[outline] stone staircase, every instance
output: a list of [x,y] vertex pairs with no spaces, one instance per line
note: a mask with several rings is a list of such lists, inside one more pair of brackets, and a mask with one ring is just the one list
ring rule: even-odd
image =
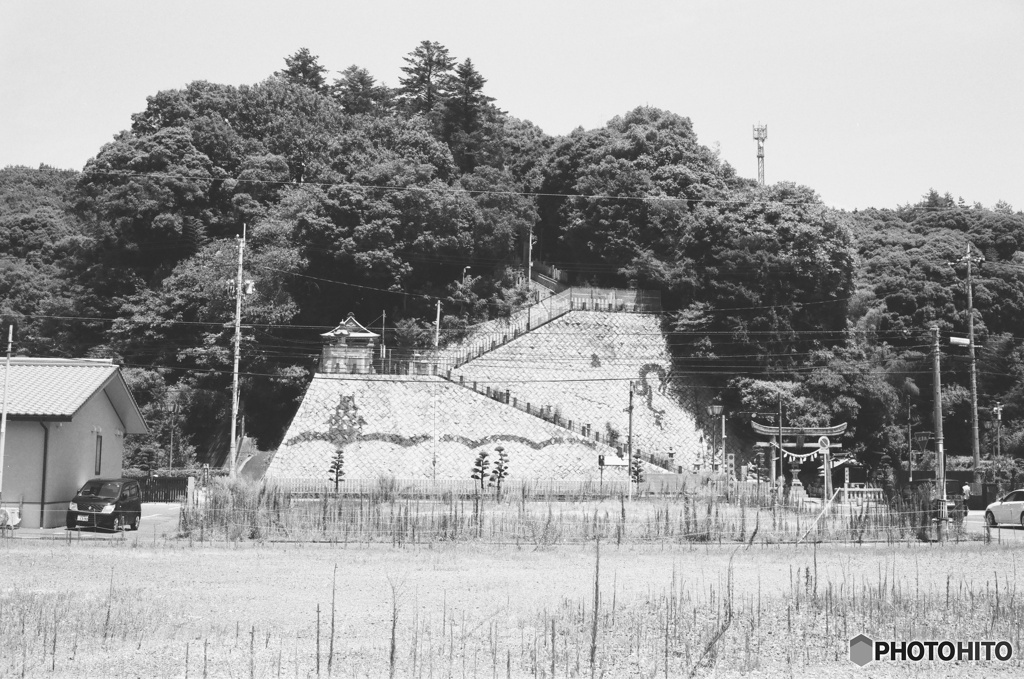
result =
[[[624,435],[581,420],[563,416],[558,402],[535,402],[507,387],[501,388],[466,378],[459,369],[492,353],[574,311],[594,311],[626,313],[639,313],[660,309],[660,296],[631,290],[570,288],[519,312],[506,322],[494,323],[482,333],[477,332],[459,344],[447,347],[430,358],[432,365],[423,373],[436,375],[465,388],[596,442],[613,447],[621,457],[626,457],[628,444]],[[648,451],[645,455],[634,445],[634,454],[658,468],[673,472],[679,471],[676,461],[669,456]],[[654,387],[647,383],[646,374],[642,371],[634,376],[641,394],[650,402]]]

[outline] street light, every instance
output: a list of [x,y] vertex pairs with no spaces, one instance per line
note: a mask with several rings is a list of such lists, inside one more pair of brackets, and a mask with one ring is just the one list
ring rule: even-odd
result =
[[469,266],[465,266],[462,271],[462,283],[464,287],[466,284],[467,272],[472,268]]
[[[717,401],[706,407],[706,411],[709,417],[715,418],[722,417],[723,445],[724,448],[724,406]],[[712,446],[710,458],[712,470],[715,471],[715,458],[717,450],[716,437],[716,430],[713,421],[712,430]],[[723,451],[723,466],[724,464],[724,449]]]

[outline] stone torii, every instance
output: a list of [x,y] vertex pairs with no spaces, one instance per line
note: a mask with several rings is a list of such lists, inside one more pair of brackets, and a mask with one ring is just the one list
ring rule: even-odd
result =
[[[842,448],[842,444],[836,440],[847,430],[847,423],[824,427],[789,427],[765,425],[751,420],[751,426],[757,435],[772,437],[770,444],[781,451],[779,470],[781,474],[783,458],[788,458],[791,466],[792,485],[790,491],[790,499],[800,499],[806,495],[798,476],[799,465],[807,459],[815,459],[819,455],[823,456],[825,468],[825,491],[823,501],[830,500],[831,484],[831,467],[829,457],[829,450]],[[772,476],[775,472],[773,460]]]

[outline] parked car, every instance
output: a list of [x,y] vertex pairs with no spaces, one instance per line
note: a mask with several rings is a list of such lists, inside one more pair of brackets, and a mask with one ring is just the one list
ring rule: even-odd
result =
[[1016,524],[1024,526],[1024,489],[1012,491],[999,500],[988,505],[985,514],[986,525],[995,526],[1001,524]]
[[141,522],[141,490],[137,480],[124,478],[116,479],[95,478],[87,481],[77,493],[69,504],[66,516],[66,529],[91,528],[100,528],[112,531],[127,529],[138,530]]

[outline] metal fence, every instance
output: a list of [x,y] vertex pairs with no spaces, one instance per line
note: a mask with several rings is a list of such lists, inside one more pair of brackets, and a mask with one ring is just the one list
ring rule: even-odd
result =
[[139,478],[143,502],[177,502],[185,499],[187,495],[188,483],[189,478],[180,476],[154,476]]

